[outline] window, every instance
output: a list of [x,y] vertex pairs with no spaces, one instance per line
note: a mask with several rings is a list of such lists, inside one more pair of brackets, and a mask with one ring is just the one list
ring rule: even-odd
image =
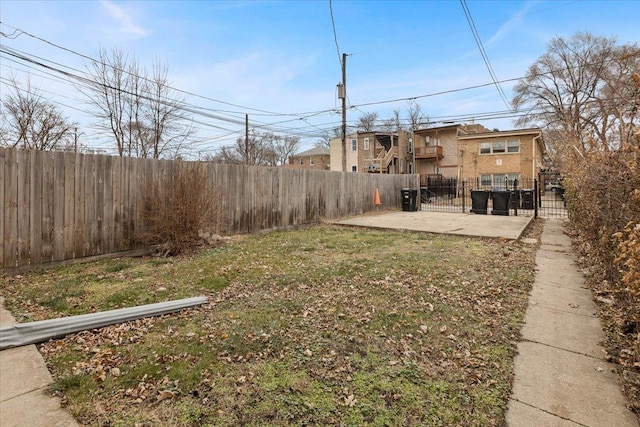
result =
[[364,138],[364,150],[368,150],[367,151],[370,149],[370,145],[369,138]]
[[516,173],[508,173],[506,174],[484,174],[480,175],[480,183],[482,187],[486,188],[503,189],[507,188],[512,189],[516,180],[520,181],[520,174]]
[[506,184],[506,178],[507,176],[503,174],[494,174],[493,177],[493,187],[496,188],[505,188]]
[[510,188],[512,188],[515,183],[515,179],[516,180],[520,181],[520,174],[507,174],[507,183]]
[[408,141],[407,148],[407,152],[409,153],[413,153],[413,142],[412,138],[409,138]]
[[301,157],[299,160],[299,164],[302,165],[304,165],[304,159]]
[[488,154],[515,153],[519,153],[519,139],[512,139],[514,140],[502,141],[484,142],[480,143],[480,154]]
[[357,151],[357,139],[352,139],[351,142],[351,148],[353,152]]
[[425,146],[429,146],[430,144],[430,136],[426,135],[428,136],[425,136]]
[[492,152],[495,153],[505,153],[505,142],[503,141],[494,141],[492,144]]
[[353,166],[351,167],[352,171],[353,172],[357,172],[357,166]]
[[315,164],[314,157],[310,157],[310,166],[313,166]]

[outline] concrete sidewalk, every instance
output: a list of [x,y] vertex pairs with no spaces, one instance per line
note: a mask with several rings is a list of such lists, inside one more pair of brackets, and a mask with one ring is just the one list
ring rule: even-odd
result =
[[[44,360],[34,345],[30,345],[0,351],[0,426],[5,427],[70,427],[78,425],[72,416],[60,407],[60,403],[58,398],[47,396],[44,391],[52,381],[51,375],[46,367]],[[15,323],[14,317],[4,308],[2,296],[0,299],[0,327],[8,326]]]
[[622,393],[614,366],[606,361],[604,349],[599,344],[605,337],[596,313],[590,290],[586,288],[582,274],[578,272],[572,252],[570,238],[563,233],[562,220],[546,220],[536,259],[538,270],[531,294],[514,367],[515,379],[506,417],[507,425],[511,427],[527,426],[597,426],[638,427],[638,421],[635,415],[625,407],[627,402]]
[[337,224],[372,228],[416,231],[440,234],[449,234],[463,236],[499,238],[510,239],[514,240],[519,239],[526,228],[533,218],[522,216],[506,216],[480,215],[464,213],[454,213],[419,211],[414,212],[402,211],[392,211],[373,215],[358,216],[334,222]]

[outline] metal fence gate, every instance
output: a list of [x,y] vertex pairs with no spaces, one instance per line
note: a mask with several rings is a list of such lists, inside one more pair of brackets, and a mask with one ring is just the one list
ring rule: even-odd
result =
[[568,218],[564,196],[564,188],[556,182],[547,182],[538,179],[520,180],[516,179],[510,180],[506,177],[502,182],[495,183],[483,183],[479,181],[448,179],[444,178],[429,180],[426,186],[422,186],[417,195],[419,202],[415,204],[416,210],[439,212],[526,216],[530,216],[546,218]]

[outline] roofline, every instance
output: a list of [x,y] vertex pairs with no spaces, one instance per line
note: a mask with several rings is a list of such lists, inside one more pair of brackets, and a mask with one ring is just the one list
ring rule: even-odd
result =
[[[320,156],[325,155],[330,155],[330,149],[326,149],[323,147],[314,147],[314,148],[306,150],[306,151],[294,154],[289,157],[303,157],[312,155],[316,155]],[[324,151],[322,152],[314,153],[314,150],[322,149]]]
[[433,127],[418,129],[414,130],[414,133],[418,133],[424,131],[428,131],[446,129],[454,128],[458,128],[464,126],[461,124],[450,124],[448,125]]
[[504,136],[517,135],[533,135],[537,134],[542,137],[542,130],[539,128],[530,128],[528,129],[518,129],[514,130],[498,131],[478,133],[474,133],[462,135],[459,135],[458,139],[470,139],[487,138]]

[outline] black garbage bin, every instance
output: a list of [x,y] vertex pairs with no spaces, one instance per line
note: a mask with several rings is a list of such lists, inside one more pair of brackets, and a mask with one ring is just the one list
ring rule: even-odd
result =
[[532,189],[523,189],[522,191],[521,189],[522,201],[522,209],[529,210],[533,210],[534,208],[534,190]]
[[509,211],[510,191],[506,190],[497,190],[491,192],[492,204],[492,215],[502,215],[507,216],[509,215]]
[[521,207],[521,203],[520,192],[516,190],[510,190],[509,209],[520,209]]
[[401,188],[402,206],[402,211],[417,211],[417,204],[416,202],[418,191],[417,189],[405,188]]
[[472,205],[471,212],[478,214],[487,214],[487,209],[490,192],[486,190],[471,190]]

